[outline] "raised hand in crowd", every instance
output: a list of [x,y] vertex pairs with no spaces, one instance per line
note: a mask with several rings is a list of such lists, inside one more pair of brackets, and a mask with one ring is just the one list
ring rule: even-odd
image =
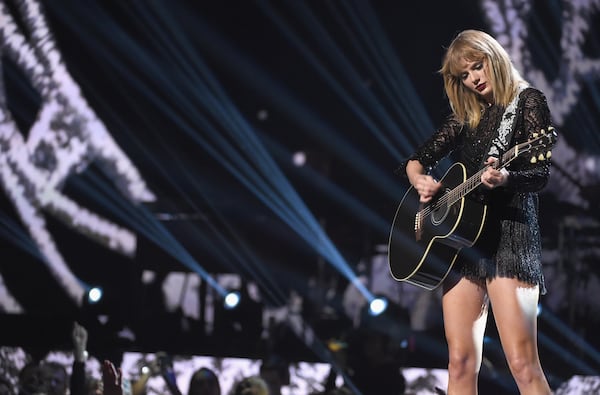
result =
[[103,395],[123,395],[122,384],[122,372],[120,368],[116,368],[112,362],[108,360],[104,360],[102,366],[102,379],[104,392]]

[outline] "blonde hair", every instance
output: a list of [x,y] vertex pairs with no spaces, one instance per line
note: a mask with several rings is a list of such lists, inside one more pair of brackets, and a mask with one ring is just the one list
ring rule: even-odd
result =
[[243,379],[235,385],[232,394],[235,395],[269,395],[269,390],[267,385],[265,381],[259,376],[250,376]]
[[481,112],[485,105],[480,96],[470,90],[464,85],[460,75],[462,72],[461,63],[465,61],[474,62],[484,62],[492,89],[495,104],[506,107],[518,92],[519,85],[527,84],[513,64],[506,50],[490,35],[482,31],[474,30],[466,30],[459,33],[451,43],[446,52],[439,72],[443,78],[445,91],[454,114],[461,123],[466,124],[475,129],[481,120]]

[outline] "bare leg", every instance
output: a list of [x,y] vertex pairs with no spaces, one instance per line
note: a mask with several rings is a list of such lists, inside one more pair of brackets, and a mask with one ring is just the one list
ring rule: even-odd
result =
[[485,284],[473,282],[463,278],[458,281],[453,287],[445,290],[442,300],[445,333],[448,344],[449,356],[448,370],[449,374],[448,389],[448,395],[458,394],[462,395],[477,394],[477,380],[482,358],[483,337],[487,320],[488,304],[485,288]]
[[539,296],[539,288],[523,283],[516,279],[506,278],[496,278],[488,282],[487,286],[494,316],[507,362],[521,394],[543,395],[552,394],[539,361],[537,343],[537,307]]

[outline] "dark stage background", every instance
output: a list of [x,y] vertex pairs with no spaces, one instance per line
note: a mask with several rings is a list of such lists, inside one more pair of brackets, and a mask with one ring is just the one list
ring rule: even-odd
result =
[[[0,280],[1,345],[23,347],[32,353],[69,349],[71,323],[77,319],[90,329],[90,351],[111,356],[124,351],[259,358],[275,354],[288,361],[330,362],[338,343],[362,356],[365,338],[386,343],[384,356],[404,366],[446,367],[438,294],[391,280],[385,259],[388,229],[408,183],[393,171],[430,134],[449,112],[438,70],[445,47],[458,31],[474,27],[498,36],[528,80],[546,93],[560,138],[553,152],[552,180],[541,195],[541,215],[548,294],[540,299],[540,352],[554,387],[576,375],[596,376],[600,368],[597,351],[600,228],[598,206],[600,179],[600,2],[521,1],[515,9],[512,1],[202,1],[34,1],[2,0],[2,88],[0,128]],[[502,382],[507,374],[494,326],[489,322],[483,381]],[[387,295],[392,305],[384,317],[366,316],[366,300],[377,294]],[[221,307],[222,297],[230,289],[242,290],[242,305],[233,311]],[[86,301],[87,290],[101,286],[105,296],[97,306]]]

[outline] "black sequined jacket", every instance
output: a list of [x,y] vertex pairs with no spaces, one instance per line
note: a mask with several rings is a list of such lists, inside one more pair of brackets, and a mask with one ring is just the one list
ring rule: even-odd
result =
[[[541,264],[541,240],[538,219],[538,192],[546,185],[549,178],[549,161],[538,161],[532,164],[529,155],[517,158],[508,165],[509,174],[507,184],[489,191],[481,187],[471,193],[468,198],[480,200],[488,205],[488,212],[483,231],[473,248],[463,248],[454,267],[463,275],[473,278],[492,278],[496,276],[517,278],[533,285],[539,285],[541,292],[545,294],[545,287]],[[489,143],[495,138],[505,109],[501,106],[493,105],[484,110],[479,125],[475,130],[459,122],[451,115],[443,124],[408,160],[417,160],[429,171],[435,167],[441,159],[447,156],[464,164],[469,176],[481,169],[488,156]],[[514,124],[511,146],[527,141],[536,132],[547,130],[551,123],[551,116],[544,94],[538,90],[530,87],[521,92],[517,109],[517,117]],[[406,161],[401,167],[406,167]]]

